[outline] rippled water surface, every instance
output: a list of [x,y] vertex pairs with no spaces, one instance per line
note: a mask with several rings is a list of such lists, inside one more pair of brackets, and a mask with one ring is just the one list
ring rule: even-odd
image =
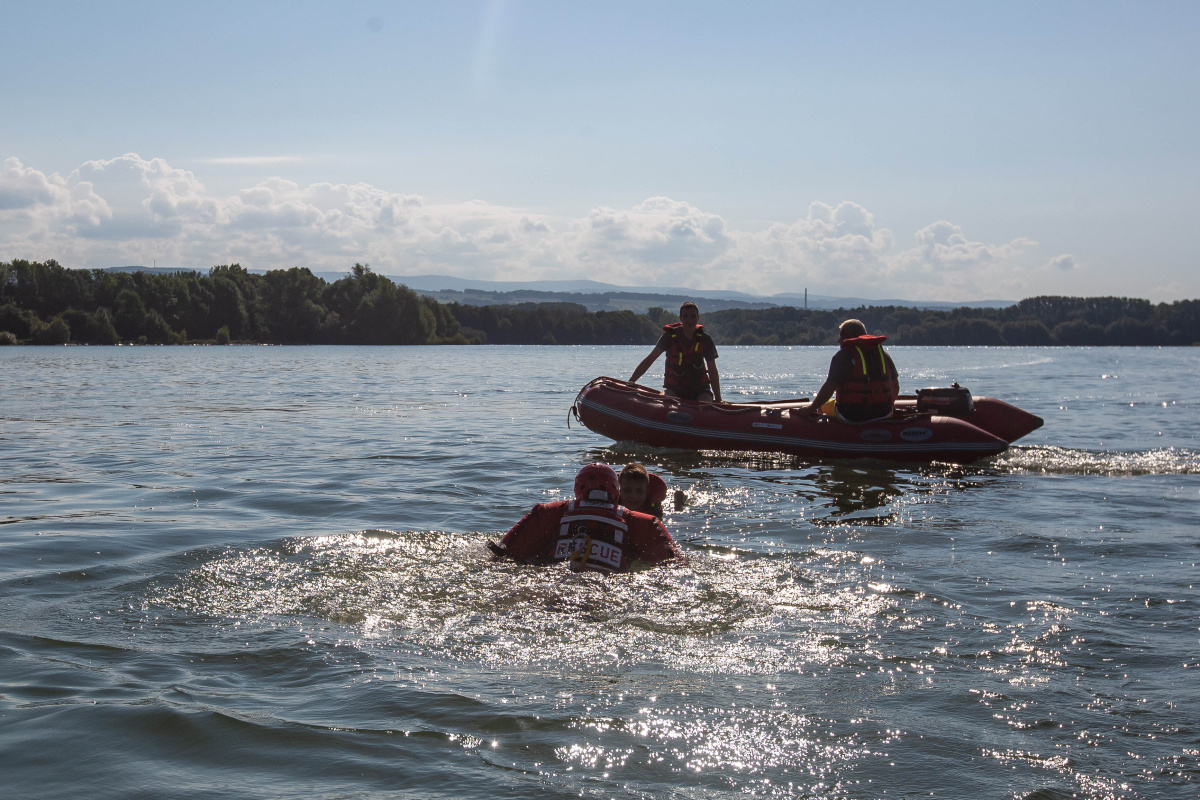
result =
[[[66,348],[0,347],[0,795],[16,797],[441,797],[1194,798],[1200,795],[1200,524],[1200,349],[894,348],[904,390],[956,381],[1044,416],[1046,425],[1003,456],[968,467],[801,461],[758,454],[680,452],[613,443],[566,422],[577,389],[597,374],[628,377],[643,348],[496,347],[396,348]],[[575,469],[592,460],[643,460],[692,500],[666,520],[687,556],[681,564],[606,578],[490,561],[484,549],[534,503],[566,497]],[[769,399],[813,392],[824,376],[829,348],[721,348],[726,398]]]

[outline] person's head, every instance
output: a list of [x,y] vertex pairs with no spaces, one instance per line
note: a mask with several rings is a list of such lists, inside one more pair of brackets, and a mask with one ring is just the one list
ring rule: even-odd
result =
[[643,465],[635,462],[627,464],[622,470],[619,476],[620,494],[620,501],[622,505],[633,510],[640,510],[647,505],[649,490],[649,474]]
[[694,330],[695,326],[699,323],[700,314],[697,305],[693,302],[689,301],[682,304],[679,311],[679,319],[685,329]]
[[620,491],[620,483],[617,473],[610,467],[601,463],[594,463],[584,466],[577,474],[574,486],[574,493],[577,500],[591,500],[600,501],[616,504]]
[[841,323],[839,330],[839,341],[855,338],[861,336],[866,335],[867,331],[864,324],[859,319],[849,319]]

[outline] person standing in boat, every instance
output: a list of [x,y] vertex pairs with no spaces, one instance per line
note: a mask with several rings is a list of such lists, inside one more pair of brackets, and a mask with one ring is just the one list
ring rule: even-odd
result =
[[618,505],[620,482],[616,471],[600,462],[584,466],[576,476],[574,488],[575,500],[535,505],[498,543],[488,542],[489,550],[498,557],[509,557],[524,563],[544,565],[567,560],[572,571],[614,572],[627,570],[636,563],[656,564],[680,557],[677,546],[659,520],[647,514],[632,511]]
[[855,318],[842,322],[839,331],[840,349],[832,358],[827,378],[810,405],[807,416],[815,417],[821,414],[823,405],[832,397],[836,397],[833,415],[845,421],[860,423],[886,418],[891,415],[895,400],[899,395],[898,375],[894,363],[882,346],[887,336],[868,335],[864,324]]
[[628,382],[635,383],[663,353],[667,354],[664,382],[664,393],[668,396],[688,400],[721,401],[720,381],[715,362],[718,355],[715,343],[699,323],[700,315],[696,304],[689,301],[682,305],[679,312],[679,322],[666,325],[652,352],[640,362]]

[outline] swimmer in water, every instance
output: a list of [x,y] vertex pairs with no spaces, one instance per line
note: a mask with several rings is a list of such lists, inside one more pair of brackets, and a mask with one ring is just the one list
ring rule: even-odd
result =
[[[642,463],[632,462],[624,467],[619,475],[620,485],[620,504],[624,507],[662,519],[664,514],[663,505],[669,490],[666,483],[659,475],[649,472]],[[673,497],[675,510],[680,510],[686,506],[687,498],[684,492],[676,490]]]
[[637,563],[654,564],[678,558],[681,553],[659,519],[619,506],[620,481],[616,472],[607,465],[597,463],[584,466],[575,477],[575,500],[535,505],[498,543],[489,542],[488,547],[497,558],[507,557],[528,564],[550,564],[567,560],[572,571],[614,572],[627,570]]

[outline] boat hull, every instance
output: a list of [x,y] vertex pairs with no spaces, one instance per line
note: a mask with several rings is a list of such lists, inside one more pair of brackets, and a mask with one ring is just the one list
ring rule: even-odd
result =
[[[914,397],[912,409],[900,411],[892,418],[872,423],[850,424],[828,417],[808,418],[806,400],[742,404],[698,402],[669,398],[654,390],[603,376],[587,384],[579,394],[573,407],[579,421],[592,431],[618,441],[632,441],[652,446],[696,450],[728,450],[784,453],[815,459],[838,458],[873,458],[912,462],[943,461],[965,463],[1002,453],[1009,446],[1006,439],[960,418],[916,413]],[[1019,413],[1017,422],[1004,429],[1011,433],[1030,424],[1021,414],[1041,424],[1041,420],[1003,402],[981,397],[987,410],[980,418],[996,425],[996,419],[1007,419],[1004,406]]]

